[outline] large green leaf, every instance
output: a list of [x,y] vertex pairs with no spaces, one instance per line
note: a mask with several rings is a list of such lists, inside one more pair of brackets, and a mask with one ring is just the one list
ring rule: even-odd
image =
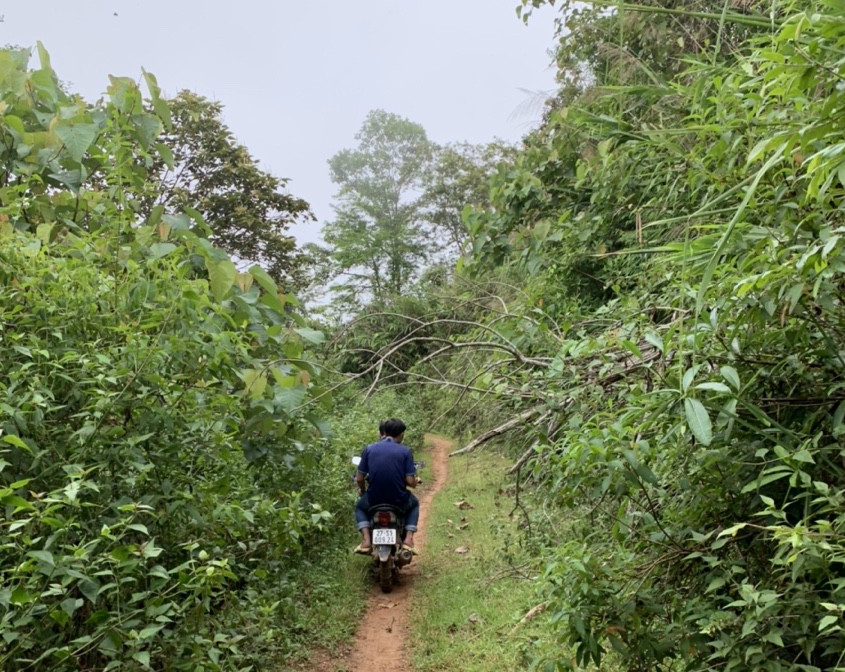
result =
[[275,399],[283,410],[289,415],[293,413],[303,402],[306,396],[307,391],[305,387],[300,385],[300,386],[285,388],[277,388],[275,395]]
[[25,441],[18,436],[9,434],[2,437],[2,441],[8,444],[16,447],[26,451],[31,454],[32,450],[28,444],[24,442]]
[[227,259],[217,261],[207,260],[206,264],[209,275],[211,290],[212,294],[217,301],[222,301],[231,289],[237,278],[237,270],[233,262]]
[[155,146],[159,154],[159,155],[164,162],[168,169],[172,171],[174,170],[174,159],[173,154],[171,150],[168,146],[163,143],[159,143]]
[[684,407],[688,426],[697,440],[701,443],[706,446],[710,444],[712,440],[712,423],[705,407],[699,400],[687,397],[684,401]]
[[56,135],[62,143],[64,148],[73,160],[77,162],[81,162],[87,151],[96,139],[99,133],[99,128],[96,124],[88,122],[76,122],[72,121],[60,122],[55,126],[54,131]]
[[9,92],[19,96],[24,90],[27,83],[27,74],[18,64],[12,55],[7,50],[0,52],[0,88],[4,92]]
[[268,273],[259,265],[254,265],[249,268],[249,272],[257,281],[264,291],[275,296],[278,295],[278,289],[276,283]]
[[55,567],[55,562],[52,553],[48,551],[40,550],[30,551],[28,555],[47,565],[51,567]]
[[244,394],[256,399],[262,398],[268,383],[267,375],[262,370],[250,369],[246,369],[241,374],[245,385]]
[[153,74],[144,70],[143,75],[149,91],[154,110],[163,123],[165,127],[169,129],[172,124],[170,109],[166,102],[161,96],[161,91],[156,78]]
[[325,340],[325,336],[323,332],[308,328],[295,328],[294,332],[309,342],[317,345],[322,344]]
[[720,372],[722,376],[735,390],[739,390],[741,388],[741,384],[739,376],[735,368],[730,366],[725,365],[720,368]]
[[84,602],[81,598],[67,598],[61,602],[61,609],[69,616],[73,616],[74,612],[78,609],[83,606]]
[[139,139],[145,149],[149,149],[162,130],[162,122],[155,116],[145,113],[133,115],[132,121],[137,131]]
[[158,242],[150,245],[150,253],[152,259],[159,259],[169,254],[178,248],[175,244],[166,242]]
[[51,61],[50,57],[48,52],[41,41],[39,40],[36,45],[40,63],[42,69],[48,70],[52,70]]
[[109,95],[112,103],[119,112],[124,113],[139,113],[142,109],[142,100],[138,86],[134,79],[129,77],[121,77],[109,76],[110,84],[107,89]]

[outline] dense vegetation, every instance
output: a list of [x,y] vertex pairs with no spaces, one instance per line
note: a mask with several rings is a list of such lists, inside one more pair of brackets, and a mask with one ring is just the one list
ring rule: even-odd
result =
[[[505,438],[528,552],[535,555],[547,634],[532,655],[538,670],[613,665],[627,670],[845,670],[845,452],[845,313],[843,309],[845,158],[845,6],[841,0],[651,2],[606,6],[522,0],[522,15],[543,4],[560,5],[559,88],[541,124],[518,148],[432,147],[419,125],[380,111],[369,115],[354,150],[340,151],[330,165],[340,189],[338,214],[307,272],[325,279],[355,272],[354,281],[340,287],[342,324],[308,322],[306,311],[257,264],[246,272],[208,240],[232,246],[203,209],[229,188],[160,199],[162,167],[194,157],[193,144],[176,154],[160,141],[179,142],[169,108],[149,74],[145,100],[133,80],[113,78],[106,100],[92,106],[62,90],[42,49],[40,69],[29,70],[25,51],[1,51],[0,315],[3,541],[0,547],[0,661],[5,669],[243,669],[275,660],[295,649],[331,587],[318,560],[347,540],[348,454],[367,441],[381,416],[402,413],[413,427],[438,426],[464,439],[463,453]],[[298,274],[305,262],[285,241],[283,225],[308,212],[301,200],[273,195],[285,182],[248,172],[270,195],[245,220],[274,235],[279,280]],[[214,120],[217,108],[183,93],[173,110],[195,105],[209,113],[196,141],[251,164]],[[250,255],[269,266],[269,252],[259,246]],[[320,556],[300,552],[319,539]]]
[[[677,661],[689,669],[834,669],[842,665],[843,556],[842,365],[841,229],[843,192],[841,111],[845,27],[841,2],[803,2],[732,6],[703,3],[667,14],[677,21],[662,26],[654,10],[631,8],[588,20],[602,41],[618,35],[621,66],[596,72],[593,84],[555,110],[516,168],[523,191],[507,193],[511,180],[501,185],[500,211],[477,220],[481,253],[538,265],[544,296],[554,297],[569,323],[548,370],[557,390],[551,400],[567,409],[560,431],[538,440],[533,472],[549,499],[582,513],[571,543],[550,549],[546,575],[551,616],[562,624],[562,638],[576,645],[576,662],[597,662],[612,648],[628,669],[651,669]],[[684,52],[658,58],[624,37],[662,29],[664,46],[680,26],[697,36],[679,36]]]
[[[242,273],[225,252],[208,242],[212,229],[197,208],[214,196],[202,184],[192,200],[182,191],[183,212],[170,202],[148,207],[160,189],[162,164],[173,168],[171,150],[157,138],[166,129],[178,134],[153,76],[145,73],[148,100],[131,78],[112,78],[105,100],[92,105],[63,90],[44,50],[39,48],[40,68],[28,69],[28,50],[0,51],[2,127],[0,204],[0,496],[3,506],[0,570],[0,667],[5,670],[147,669],[238,670],[274,663],[314,636],[304,631],[328,583],[312,565],[321,558],[302,551],[310,545],[329,553],[344,542],[349,503],[349,444],[332,441],[327,419],[332,400],[331,379],[311,353],[324,336],[307,325],[293,296],[282,293],[260,265]],[[354,447],[368,442],[385,407],[371,406],[371,413],[337,414],[337,425]],[[254,166],[241,154],[240,167],[255,178]]]
[[537,662],[549,670],[616,662],[626,669],[826,670],[843,668],[845,595],[842,576],[845,479],[842,378],[845,325],[842,298],[843,141],[845,10],[841,2],[701,2],[602,7],[563,3],[559,57],[561,87],[540,128],[529,136],[516,159],[500,167],[491,185],[492,207],[466,214],[473,245],[453,279],[424,287],[405,318],[372,316],[381,326],[364,370],[382,385],[420,383],[459,390],[445,405],[442,393],[430,397],[472,437],[465,451],[503,434],[515,445],[513,474],[534,498],[527,538],[543,547],[542,599],[560,652]]

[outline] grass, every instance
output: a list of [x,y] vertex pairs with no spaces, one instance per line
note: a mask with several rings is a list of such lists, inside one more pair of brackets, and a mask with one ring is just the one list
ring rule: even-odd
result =
[[[504,473],[510,462],[494,454],[480,452],[450,460],[448,483],[435,499],[428,519],[423,574],[417,584],[411,615],[413,666],[416,671],[488,672],[492,670],[525,670],[530,664],[529,644],[542,634],[543,618],[519,622],[540,600],[535,591],[536,564],[531,563],[519,544],[520,511],[513,512],[513,498],[504,493]],[[473,508],[459,508],[457,502],[465,502]]]
[[313,562],[303,562],[296,571],[297,611],[296,623],[285,622],[279,625],[288,630],[293,650],[289,652],[283,665],[272,668],[282,672],[312,670],[310,660],[313,654],[330,656],[343,653],[344,646],[350,642],[366,605],[366,583],[363,579],[360,562],[351,553],[354,530],[350,522],[349,543],[335,543],[313,550]]
[[[431,506],[426,527],[426,544],[410,607],[412,664],[414,672],[476,672],[528,670],[532,656],[541,651],[534,646],[549,638],[549,624],[542,616],[520,623],[524,616],[541,601],[535,590],[539,566],[521,545],[521,512],[514,510],[514,499],[505,491],[508,485],[504,474],[511,461],[487,451],[450,459],[448,481]],[[332,562],[324,556],[313,567],[314,584],[302,590],[300,618],[310,635],[314,660],[305,653],[290,660],[278,672],[336,668],[319,666],[318,659],[340,665],[366,602],[365,595],[372,579],[361,571],[360,558],[341,553]],[[350,521],[349,549],[357,537]],[[459,508],[455,503],[464,501],[473,508]],[[421,476],[431,478],[428,463]]]

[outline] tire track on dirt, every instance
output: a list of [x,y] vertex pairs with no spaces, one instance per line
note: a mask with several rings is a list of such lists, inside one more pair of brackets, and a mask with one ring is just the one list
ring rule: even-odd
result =
[[342,669],[351,672],[407,672],[412,666],[409,647],[409,608],[416,582],[426,564],[425,546],[428,530],[428,515],[433,498],[444,486],[448,473],[448,453],[452,446],[452,441],[428,434],[426,439],[431,448],[429,478],[418,491],[420,502],[420,530],[415,536],[415,545],[420,554],[400,573],[400,583],[388,594],[383,594],[375,582],[368,596],[369,606],[356,633],[353,647]]

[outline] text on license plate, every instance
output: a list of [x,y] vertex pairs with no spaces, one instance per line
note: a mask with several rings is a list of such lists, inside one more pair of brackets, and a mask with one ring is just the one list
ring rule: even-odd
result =
[[373,532],[373,544],[378,545],[392,545],[396,543],[396,530],[391,528],[376,528]]

